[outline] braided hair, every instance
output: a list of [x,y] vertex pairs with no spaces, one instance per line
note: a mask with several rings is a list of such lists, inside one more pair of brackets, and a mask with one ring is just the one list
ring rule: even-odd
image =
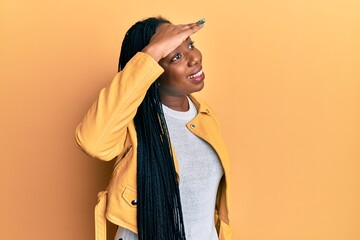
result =
[[[138,142],[137,153],[137,213],[138,235],[139,240],[185,240],[185,232],[181,206],[179,189],[169,135],[165,119],[159,94],[158,84],[156,80],[147,91],[144,99],[138,108],[134,121],[136,129]],[[162,17],[158,18],[149,18],[134,24],[128,31],[125,36],[122,44],[118,70],[120,71],[133,56],[147,45],[159,25],[165,23],[171,23]]]

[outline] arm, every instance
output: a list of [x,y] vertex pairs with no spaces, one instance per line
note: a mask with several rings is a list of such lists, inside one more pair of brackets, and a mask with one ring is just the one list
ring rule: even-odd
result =
[[136,113],[138,107],[141,103],[149,87],[161,74],[163,70],[158,63],[159,60],[165,57],[182,43],[187,37],[201,29],[203,25],[199,23],[192,23],[184,25],[163,24],[158,27],[150,42],[142,51],[138,53],[128,62],[123,70],[117,74],[109,86],[101,90],[99,97],[89,110],[83,120],[78,126],[76,130],[76,142],[79,147],[90,156],[105,160],[111,160],[121,153],[123,147],[128,133],[127,128],[129,124],[133,119]]
[[150,86],[161,74],[163,70],[153,58],[146,54],[140,52],[132,58],[121,72],[116,75],[109,86],[101,90],[98,99],[94,102],[81,123],[77,126],[75,138],[77,145],[90,156],[105,160],[110,160],[117,156],[122,151],[122,147],[126,137],[128,125],[135,115],[138,107],[142,101],[145,95],[147,90]]

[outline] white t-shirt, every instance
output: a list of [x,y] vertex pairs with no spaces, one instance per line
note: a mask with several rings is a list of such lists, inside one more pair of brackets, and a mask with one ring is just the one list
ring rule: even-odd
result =
[[[187,240],[218,240],[217,234],[214,221],[214,215],[217,191],[220,180],[223,175],[223,170],[219,159],[213,148],[206,142],[187,129],[186,124],[194,118],[197,114],[197,109],[189,98],[189,110],[185,112],[181,112],[173,110],[163,105],[163,109],[171,140],[179,166],[180,178],[180,183],[179,187],[186,237]],[[116,235],[115,240],[123,239],[124,240],[138,240],[137,235],[129,230],[119,227]]]

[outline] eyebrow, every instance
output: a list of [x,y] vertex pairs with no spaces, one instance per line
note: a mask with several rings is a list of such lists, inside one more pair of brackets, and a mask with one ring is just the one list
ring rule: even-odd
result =
[[191,36],[189,36],[185,39],[184,43],[185,42],[190,40],[192,42]]
[[[177,52],[175,50],[171,52],[165,57],[162,59],[170,58],[171,60],[172,56],[169,55],[173,55]],[[190,36],[189,36],[183,41],[185,42],[189,40],[191,40]],[[169,56],[171,57],[168,57]]]

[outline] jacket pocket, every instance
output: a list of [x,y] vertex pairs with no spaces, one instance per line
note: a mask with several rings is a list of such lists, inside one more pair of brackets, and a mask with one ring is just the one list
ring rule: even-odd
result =
[[135,189],[129,186],[126,186],[122,194],[122,197],[130,207],[135,208],[137,207],[137,193]]

